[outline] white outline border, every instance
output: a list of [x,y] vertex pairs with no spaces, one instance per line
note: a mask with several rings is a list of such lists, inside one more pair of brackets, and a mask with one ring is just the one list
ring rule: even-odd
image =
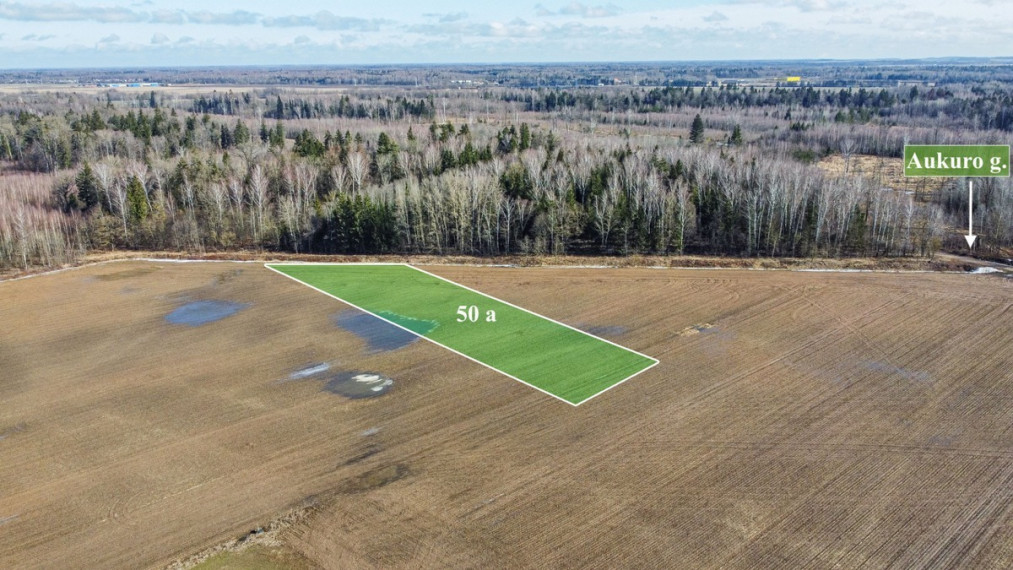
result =
[[[994,174],[980,175],[982,174],[972,175],[961,174],[947,175],[914,174],[908,175],[906,169],[906,160],[905,167],[904,177],[917,178],[927,178],[931,177],[940,178],[1009,178],[1013,169],[1013,161],[1009,162],[1011,167],[1005,174],[996,175]],[[995,144],[973,144],[969,143],[955,144],[938,144],[916,143],[914,144],[904,144],[902,151],[902,157],[906,156],[906,148],[910,146],[913,147],[938,147],[942,146],[951,147],[1005,147],[1007,157],[1009,157],[1011,152],[1011,145]]]
[[[572,406],[577,407],[646,371],[657,365],[660,361],[652,357],[566,324],[471,288],[405,263],[371,263],[367,262],[337,263],[287,262],[271,263],[264,263],[264,267],[272,271],[325,295],[373,316],[456,354]],[[527,382],[477,359],[415,332],[337,296],[327,292],[276,269],[271,266],[304,266],[308,265],[335,266],[354,265],[371,266],[404,266],[493,300],[604,342],[653,361],[652,364],[598,392],[576,403],[570,401]]]

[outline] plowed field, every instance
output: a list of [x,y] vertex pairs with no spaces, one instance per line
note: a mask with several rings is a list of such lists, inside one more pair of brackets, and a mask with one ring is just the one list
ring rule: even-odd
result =
[[[381,350],[338,324],[348,307],[256,264],[116,262],[0,284],[0,568],[129,568],[165,566],[287,516],[271,547],[286,566],[331,568],[652,567],[694,568],[1013,567],[1013,281],[1001,275],[845,273],[721,270],[520,268],[426,266],[425,270],[660,359],[659,365],[575,408],[423,340]],[[395,384],[376,398],[347,399],[326,389],[331,376],[352,372],[383,374]],[[193,325],[168,322],[170,312],[210,306],[230,308],[220,320]]]

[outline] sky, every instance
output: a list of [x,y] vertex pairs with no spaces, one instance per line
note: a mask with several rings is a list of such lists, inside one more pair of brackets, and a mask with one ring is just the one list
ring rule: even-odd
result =
[[62,1],[0,1],[0,68],[33,68],[234,65],[304,65],[632,61],[921,58],[959,56],[992,57],[1013,55],[1013,3],[1009,0],[900,0],[889,2],[866,0],[693,0],[681,3],[644,0],[610,3],[500,1],[489,3],[456,0],[396,1],[203,2],[192,0]]

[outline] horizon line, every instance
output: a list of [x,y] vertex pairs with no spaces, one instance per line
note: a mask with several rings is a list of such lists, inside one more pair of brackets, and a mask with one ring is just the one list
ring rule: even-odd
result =
[[999,56],[963,56],[955,55],[918,58],[890,57],[866,58],[788,58],[732,59],[642,60],[581,60],[540,62],[536,61],[490,62],[402,62],[380,63],[333,63],[319,64],[301,63],[245,64],[230,63],[199,65],[121,65],[66,67],[0,67],[0,73],[9,72],[103,71],[108,70],[144,70],[148,71],[169,70],[249,69],[274,69],[278,68],[299,69],[389,68],[438,67],[455,68],[480,67],[537,67],[599,65],[616,65],[620,66],[639,65],[658,66],[662,65],[685,64],[709,65],[742,63],[756,65],[766,65],[812,63],[830,64],[849,63],[887,63],[910,64],[966,61],[971,62],[991,61],[1001,64],[1013,64],[1013,55]]

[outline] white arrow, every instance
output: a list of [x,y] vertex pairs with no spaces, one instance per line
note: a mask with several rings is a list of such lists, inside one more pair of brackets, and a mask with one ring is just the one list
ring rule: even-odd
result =
[[964,236],[969,248],[973,248],[977,236],[973,232],[973,181],[969,181],[969,234]]

